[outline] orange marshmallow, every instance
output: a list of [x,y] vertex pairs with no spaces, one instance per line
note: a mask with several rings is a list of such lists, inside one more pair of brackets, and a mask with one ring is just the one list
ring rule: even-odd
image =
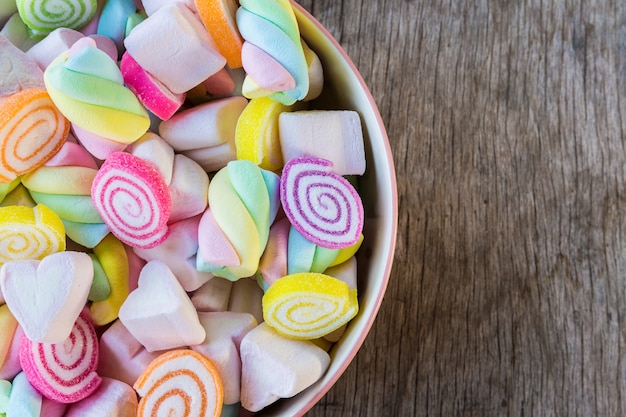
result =
[[241,53],[243,40],[237,28],[235,15],[239,4],[234,0],[195,0],[196,8],[201,19],[216,45],[221,55],[225,57],[230,68],[238,68],[242,67]]

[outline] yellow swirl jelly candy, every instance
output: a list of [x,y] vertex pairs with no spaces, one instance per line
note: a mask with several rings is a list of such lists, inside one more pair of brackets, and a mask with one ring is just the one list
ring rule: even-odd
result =
[[66,243],[64,226],[61,220],[51,209],[46,206],[40,204],[32,208],[24,206],[12,206],[0,207],[0,266],[9,261],[30,259],[41,260],[47,255],[65,250]]
[[349,288],[347,284],[340,280],[324,274],[311,272],[291,274],[279,279],[270,286],[263,296],[262,303],[264,320],[277,331],[287,337],[304,340],[319,338],[335,330],[350,321],[358,312],[357,290]]

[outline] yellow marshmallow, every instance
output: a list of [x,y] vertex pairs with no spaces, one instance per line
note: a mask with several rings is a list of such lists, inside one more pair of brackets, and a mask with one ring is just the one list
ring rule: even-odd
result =
[[340,280],[321,273],[296,273],[281,278],[272,284],[265,293],[262,300],[264,320],[277,331],[287,337],[304,340],[308,340],[318,338],[330,333],[350,321],[358,313],[357,289],[350,289],[347,284]]
[[252,99],[244,109],[237,122],[235,134],[235,141],[237,152],[237,159],[249,160],[264,169],[273,171],[282,167],[283,161],[279,138],[278,119],[279,114],[285,111],[290,111],[293,107],[284,105],[267,97]]
[[45,205],[39,204],[33,208],[22,206],[14,206],[0,207],[0,265],[11,261],[29,259],[41,260],[47,255],[65,250],[65,230],[61,218]]
[[92,303],[90,308],[92,319],[95,325],[101,326],[109,323],[115,320],[118,316],[120,307],[126,299],[129,293],[129,266],[128,259],[124,245],[112,234],[108,234],[98,245],[93,248],[93,252],[98,259],[109,281],[110,289],[110,294],[108,298],[104,300]]

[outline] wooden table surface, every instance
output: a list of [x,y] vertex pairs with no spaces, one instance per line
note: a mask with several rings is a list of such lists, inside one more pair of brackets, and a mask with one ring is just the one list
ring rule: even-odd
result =
[[626,416],[626,3],[622,0],[473,0],[303,0],[299,1],[337,38],[360,70],[380,108],[393,151],[398,183],[399,217],[396,258],[386,295],[372,330],[351,366],[308,416]]

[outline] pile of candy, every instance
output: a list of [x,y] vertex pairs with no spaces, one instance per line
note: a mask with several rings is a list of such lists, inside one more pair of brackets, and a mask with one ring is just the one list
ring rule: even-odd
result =
[[298,394],[322,376],[331,362],[328,351],[358,310],[355,255],[363,239],[364,212],[353,179],[366,171],[360,116],[352,110],[315,110],[311,103],[323,90],[324,76],[320,60],[302,38],[289,0],[4,0],[0,4],[0,323],[0,416],[80,417],[169,415],[202,416],[236,415],[242,410],[256,412],[278,400]]

